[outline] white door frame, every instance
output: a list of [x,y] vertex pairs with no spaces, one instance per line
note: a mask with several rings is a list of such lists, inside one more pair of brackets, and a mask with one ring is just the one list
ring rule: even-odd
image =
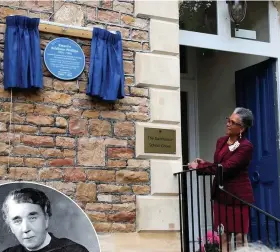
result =
[[[269,19],[269,30],[270,42],[265,42],[255,41],[231,37],[231,22],[229,17],[227,4],[225,0],[219,0],[217,3],[217,26],[218,34],[216,35],[180,30],[179,35],[179,44],[191,47],[209,49],[244,54],[248,54],[276,58],[277,60],[276,67],[277,97],[280,97],[280,25],[278,17],[278,12],[271,1],[269,1],[268,15]],[[191,151],[191,152],[196,154],[199,153],[198,137],[198,133],[193,131],[193,126],[197,127],[197,116],[198,112],[196,87],[193,92],[190,90],[195,100],[194,105],[190,114],[189,118],[194,120],[195,125],[189,124],[190,129],[196,138],[198,140],[193,140],[188,143],[196,149]],[[280,116],[278,116],[278,128],[280,128]],[[280,112],[280,102],[278,102],[278,113]],[[278,144],[280,149],[280,140]]]

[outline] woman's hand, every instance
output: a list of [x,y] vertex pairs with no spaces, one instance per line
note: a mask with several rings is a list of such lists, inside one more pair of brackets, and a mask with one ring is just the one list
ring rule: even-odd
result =
[[190,163],[188,163],[188,168],[191,169],[197,169],[198,165],[201,164],[205,163],[205,161],[204,160],[200,158],[196,158],[195,160]]
[[191,169],[197,169],[198,165],[199,164],[195,161],[194,161],[190,163],[188,163],[188,168]]

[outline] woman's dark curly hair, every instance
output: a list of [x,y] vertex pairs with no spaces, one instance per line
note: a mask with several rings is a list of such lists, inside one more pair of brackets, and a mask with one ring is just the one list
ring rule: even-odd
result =
[[36,204],[40,206],[42,210],[45,215],[51,217],[52,214],[50,201],[44,192],[41,191],[33,188],[24,188],[20,189],[17,189],[10,192],[5,199],[2,208],[2,212],[3,218],[7,224],[8,205],[8,200],[13,200],[17,203],[27,203]]

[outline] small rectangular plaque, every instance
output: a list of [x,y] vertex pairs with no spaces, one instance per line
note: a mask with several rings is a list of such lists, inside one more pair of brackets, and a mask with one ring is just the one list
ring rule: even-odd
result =
[[176,154],[176,130],[167,129],[153,128],[144,128],[144,152],[147,153],[168,154]]

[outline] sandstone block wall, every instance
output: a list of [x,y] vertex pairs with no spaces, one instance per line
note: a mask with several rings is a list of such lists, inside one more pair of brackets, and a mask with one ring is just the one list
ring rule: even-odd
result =
[[[148,160],[135,158],[135,122],[149,121],[149,94],[148,89],[134,86],[134,61],[136,52],[144,52],[149,50],[149,20],[134,16],[134,1],[52,1],[48,1],[0,1],[0,23],[4,23],[7,15],[19,14],[67,24],[90,27],[99,27],[122,32],[123,39],[126,97],[115,104],[104,103],[88,97],[85,93],[89,63],[90,45],[90,40],[85,40],[73,38],[84,50],[87,64],[84,72],[77,80],[65,82],[55,79],[44,66],[44,89],[40,91],[13,91],[12,124],[9,123],[10,99],[10,92],[3,90],[3,74],[4,30],[0,30],[0,182],[20,180],[36,181],[53,187],[68,195],[73,199],[85,210],[98,232],[131,232],[135,231],[136,214],[135,195],[145,195],[150,194],[150,165]],[[42,52],[48,42],[57,37],[51,34],[41,33],[41,46]],[[9,166],[9,173],[7,169],[9,152],[10,153]],[[11,138],[11,146],[8,145]]]

